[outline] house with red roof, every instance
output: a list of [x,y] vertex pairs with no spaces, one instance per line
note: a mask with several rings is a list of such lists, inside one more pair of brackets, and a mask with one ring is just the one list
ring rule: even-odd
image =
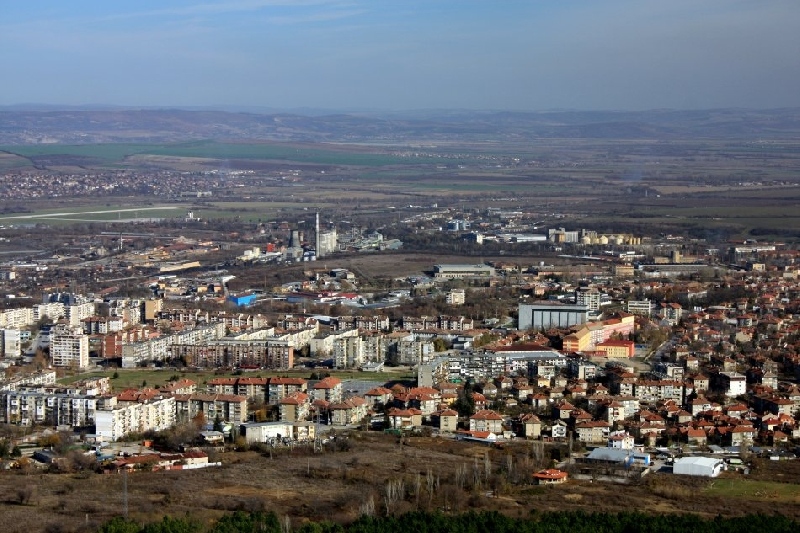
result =
[[608,437],[611,425],[605,421],[585,421],[575,425],[575,429],[578,441],[584,443],[598,444],[607,442]]
[[532,477],[535,484],[542,485],[561,484],[566,482],[568,477],[567,472],[556,469],[546,469],[534,473]]
[[422,424],[422,411],[413,408],[405,409],[391,408],[388,412],[389,424],[391,428],[400,429],[410,429],[416,427],[420,427]]
[[323,399],[331,403],[341,402],[343,393],[342,381],[337,378],[333,377],[326,377],[313,385],[314,395],[315,399]]
[[310,414],[311,406],[311,401],[309,395],[303,392],[298,391],[281,399],[279,405],[280,420],[293,422],[307,420]]
[[332,425],[344,426],[357,424],[367,415],[368,409],[367,401],[359,397],[353,397],[339,402],[331,403],[328,408]]
[[455,410],[449,409],[445,409],[436,412],[432,415],[431,419],[435,427],[438,427],[441,432],[448,433],[453,433],[457,431],[458,419],[458,414]]
[[707,434],[703,429],[699,428],[695,428],[689,427],[686,431],[686,436],[688,444],[693,445],[703,446],[707,444]]
[[502,434],[503,428],[502,424],[503,420],[502,416],[492,410],[480,410],[470,417],[470,431],[488,431],[495,434]]

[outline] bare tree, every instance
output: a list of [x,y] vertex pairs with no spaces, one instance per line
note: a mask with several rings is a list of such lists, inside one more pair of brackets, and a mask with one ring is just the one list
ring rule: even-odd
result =
[[538,468],[542,466],[544,457],[544,441],[532,441],[531,455],[535,467]]
[[432,503],[433,497],[438,484],[435,475],[434,477],[433,471],[429,468],[426,474],[426,486],[429,498],[429,507]]
[[390,515],[392,506],[404,496],[405,490],[405,484],[403,480],[399,478],[387,480],[385,487],[385,503],[387,516]]
[[466,481],[467,475],[467,466],[464,464],[462,464],[457,467],[455,474],[456,485],[459,490],[463,490]]
[[375,504],[374,499],[371,494],[368,499],[362,503],[359,507],[359,516],[367,516],[371,517],[375,515]]
[[481,484],[482,470],[480,467],[477,456],[474,460],[473,471],[473,489],[479,489]]
[[419,500],[422,484],[422,478],[420,473],[418,472],[413,481],[413,485],[412,486],[415,498],[415,502],[416,508],[419,508]]
[[289,516],[285,514],[281,521],[280,525],[281,529],[281,533],[292,533],[291,520]]

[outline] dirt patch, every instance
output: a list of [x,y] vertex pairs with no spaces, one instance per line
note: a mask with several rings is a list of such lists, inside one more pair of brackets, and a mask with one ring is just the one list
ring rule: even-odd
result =
[[[402,496],[388,504],[390,514],[418,509],[491,510],[526,516],[532,511],[582,510],[587,512],[648,511],[663,513],[694,513],[705,516],[738,516],[759,511],[770,515],[778,510],[770,499],[750,498],[745,506],[740,498],[721,497],[707,490],[710,480],[653,474],[633,486],[572,481],[560,486],[544,487],[530,485],[530,474],[539,468],[530,456],[531,447],[523,444],[500,450],[447,439],[414,437],[401,440],[390,435],[353,433],[343,451],[312,454],[309,450],[275,451],[271,458],[254,452],[221,454],[222,467],[203,470],[130,474],[127,481],[129,514],[136,520],[150,521],[164,514],[181,515],[189,513],[205,521],[236,510],[272,510],[291,517],[294,523],[320,519],[352,520],[371,505],[377,514],[387,513],[386,488],[391,481],[402,486]],[[124,485],[121,475],[72,475],[39,473],[1,472],[0,477],[0,510],[8,525],[7,531],[37,531],[52,523],[60,523],[63,531],[75,531],[83,527],[88,514],[90,524],[99,524],[122,512]],[[779,511],[795,518],[800,517],[800,502],[783,499]],[[766,477],[776,466],[767,463],[753,470]],[[27,497],[26,504],[20,504],[19,497]],[[20,487],[30,487],[30,491],[20,492]],[[798,476],[786,479],[798,483]],[[785,475],[794,475],[793,466]]]

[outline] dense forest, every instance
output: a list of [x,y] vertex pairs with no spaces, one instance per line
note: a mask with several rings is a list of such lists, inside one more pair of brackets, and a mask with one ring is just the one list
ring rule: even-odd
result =
[[650,533],[667,533],[689,531],[696,533],[749,533],[796,532],[800,523],[784,516],[755,514],[736,518],[703,518],[693,515],[653,515],[641,513],[591,513],[575,512],[537,513],[528,518],[511,518],[496,512],[468,513],[457,515],[447,515],[440,513],[414,512],[398,516],[382,517],[363,517],[346,526],[330,522],[308,522],[295,529],[288,518],[281,519],[274,513],[247,513],[239,511],[223,517],[211,526],[192,519],[165,517],[159,522],[143,525],[117,517],[103,526],[100,533],[248,533],[252,532],[275,533],[377,533],[486,533],[628,533],[642,531]]

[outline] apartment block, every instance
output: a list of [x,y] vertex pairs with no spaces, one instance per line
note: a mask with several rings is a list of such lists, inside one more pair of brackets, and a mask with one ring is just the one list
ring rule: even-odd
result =
[[53,366],[60,367],[78,368],[82,369],[89,367],[89,337],[83,333],[82,328],[78,327],[70,327],[59,324],[51,331],[50,340],[50,355]]
[[141,433],[147,431],[162,431],[170,428],[176,424],[176,400],[172,397],[163,397],[139,402],[123,402],[110,409],[98,410],[95,413],[96,434],[100,437],[112,441],[116,441],[131,433]]

